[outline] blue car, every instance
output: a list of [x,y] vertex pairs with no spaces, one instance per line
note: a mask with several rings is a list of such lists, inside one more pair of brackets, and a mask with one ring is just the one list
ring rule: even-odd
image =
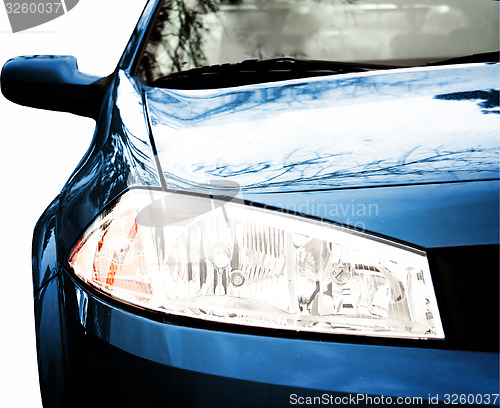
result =
[[40,388],[44,407],[276,407],[326,405],[499,405],[499,84],[498,2],[487,0],[191,0],[151,0],[147,4],[115,71],[104,79],[79,72],[74,56],[31,56],[12,58],[1,72],[1,91],[11,101],[26,106],[68,112],[97,120],[92,144],[63,189],[39,219],[33,237],[33,284]]

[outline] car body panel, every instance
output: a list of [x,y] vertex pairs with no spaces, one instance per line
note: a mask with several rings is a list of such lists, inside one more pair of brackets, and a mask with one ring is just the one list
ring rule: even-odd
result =
[[67,343],[66,318],[63,299],[62,283],[60,273],[60,266],[57,254],[57,245],[56,236],[57,232],[56,217],[59,206],[59,201],[57,197],[48,207],[37,223],[34,236],[32,249],[33,257],[33,283],[35,314],[37,352],[40,387],[44,404],[51,406],[59,406],[64,399],[67,386],[66,376],[67,372]]
[[363,229],[421,247],[474,245],[498,243],[499,107],[499,64],[472,65],[387,71],[288,81],[217,90],[193,91],[148,88],[146,92],[153,136],[167,187],[209,194],[213,180],[230,181],[240,186],[239,197],[249,201]]
[[[372,186],[369,177],[365,188],[359,188],[362,179],[355,171],[346,181],[339,181],[331,174],[314,177],[292,179],[291,174],[302,172],[305,161],[318,164],[327,159],[315,159],[303,154],[304,160],[289,166],[284,182],[266,181],[271,166],[262,165],[262,174],[257,169],[244,176],[261,180],[254,189],[242,183],[238,198],[360,228],[378,234],[394,238],[422,248],[429,247],[498,243],[498,182],[490,178],[498,178],[498,139],[495,131],[499,115],[483,113],[480,105],[484,100],[464,100],[460,101],[440,101],[452,108],[463,103],[465,111],[486,117],[485,140],[487,153],[473,146],[482,144],[481,137],[462,141],[472,151],[471,155],[460,154],[458,159],[430,165],[448,167],[440,171],[427,171],[413,175],[402,172],[400,181],[397,173],[392,177],[404,185],[386,186],[387,176],[374,176]],[[153,131],[157,135],[152,143],[144,115],[140,83],[120,70],[110,94],[110,101],[101,114],[108,119],[99,122],[91,148],[70,179],[61,196],[63,202],[60,217],[66,220],[58,234],[60,251],[65,256],[96,215],[128,188],[136,187],[159,188],[166,182],[167,187],[209,193],[206,182],[211,178],[222,180],[221,174],[209,174],[199,167],[204,175],[203,182],[185,181],[167,171],[171,163],[167,154],[155,156],[155,149],[162,145],[160,132],[172,132],[171,140],[180,131],[167,122],[165,111],[160,121],[159,101],[153,108],[150,96],[148,100]],[[486,68],[488,73],[498,71],[498,65],[481,64],[466,67],[466,71]],[[440,225],[432,235],[425,232],[431,225]],[[180,146],[174,146],[189,155],[180,137]],[[238,175],[224,180],[239,181]],[[162,173],[157,170],[157,164],[161,166]],[[459,225],[455,222],[458,218],[462,220]],[[475,209],[481,204],[481,212]],[[192,143],[191,148],[199,149]]]
[[[480,395],[498,393],[498,352],[471,351],[452,338],[465,332],[474,339],[474,322],[457,329],[449,318],[450,310],[443,310],[446,342],[385,343],[361,336],[302,338],[300,333],[247,332],[216,324],[206,328],[193,321],[180,321],[139,309],[104,296],[76,279],[67,268],[68,255],[91,222],[129,188],[176,189],[210,195],[212,179],[233,181],[241,187],[236,197],[248,204],[270,207],[361,229],[437,253],[433,259],[446,264],[439,251],[444,247],[469,248],[472,254],[476,246],[498,243],[499,171],[498,152],[498,64],[478,64],[444,67],[428,67],[294,80],[214,90],[192,91],[150,88],[132,75],[152,14],[161,1],[149,1],[105,95],[91,146],[60,194],[38,221],[33,240],[33,280],[39,371],[44,407],[88,406],[95,401],[131,406],[161,401],[161,406],[231,406],[288,406],[290,392],[325,391],[337,396],[349,393],[430,398],[455,393]],[[457,294],[446,286],[448,277],[433,278],[440,308],[453,302],[466,309],[470,293]],[[471,312],[482,314],[481,303]]]
[[497,244],[499,240],[499,209],[500,184],[498,180],[469,182],[418,184],[411,185],[322,191],[262,194],[244,194],[247,200],[282,209],[333,221],[362,230],[372,232],[419,247],[426,248]]
[[116,77],[107,102],[102,108],[101,115],[90,148],[68,181],[61,194],[60,200],[62,204],[58,216],[62,225],[57,234],[59,249],[64,262],[72,247],[96,215],[127,189],[136,186],[142,186],[150,188],[158,188],[162,185],[157,169],[154,155],[144,115],[140,93],[133,86],[134,82],[121,70]]
[[[329,395],[343,397],[351,393],[360,394],[428,398],[456,393],[490,394],[496,392],[498,384],[498,353],[470,352],[435,348],[431,340],[417,347],[359,344],[336,340],[321,341],[268,335],[264,332],[257,334],[238,333],[216,326],[210,329],[193,326],[145,315],[125,305],[105,299],[77,281],[64,267],[56,264],[50,239],[40,239],[34,249],[34,255],[50,256],[51,264],[47,265],[41,289],[35,297],[39,367],[44,400],[49,406],[81,406],[81,387],[96,385],[93,379],[108,375],[118,357],[125,369],[110,384],[110,390],[120,389],[120,381],[131,381],[127,389],[111,399],[125,404],[143,400],[158,400],[162,396],[170,396],[171,401],[182,401],[182,406],[213,406],[219,397],[208,384],[216,387],[222,384],[255,394],[241,406],[250,406],[258,401],[259,406],[288,406],[290,395],[307,396]],[[56,206],[51,205],[42,220],[53,226]],[[141,379],[134,382],[132,374],[127,371],[131,366],[141,370]],[[227,391],[225,403],[230,406],[238,397]],[[145,382],[150,387],[148,397],[140,397]],[[171,380],[157,388],[159,375]],[[37,262],[34,273],[39,272],[42,262]],[[189,381],[188,393],[181,381]],[[108,392],[104,398],[111,398]]]
[[170,367],[224,377],[269,384],[335,392],[378,394],[396,396],[419,396],[425,398],[435,394],[471,392],[483,394],[492,392],[497,385],[498,373],[497,357],[496,353],[464,352],[449,350],[378,346],[374,345],[311,341],[300,339],[273,337],[204,329],[155,321],[149,318],[139,316],[114,306],[88,292],[72,279],[65,277],[66,294],[72,319],[77,320],[88,335],[94,336],[127,353]]
[[[442,349],[434,347],[410,347],[313,340],[241,333],[156,321],[132,312],[123,305],[109,303],[77,283],[64,267],[73,245],[94,218],[128,188],[160,188],[165,182],[156,166],[166,164],[155,162],[155,145],[150,136],[141,85],[123,71],[119,70],[110,89],[108,102],[103,106],[92,145],[58,198],[42,217],[36,229],[33,251],[39,368],[44,399],[51,406],[63,406],[68,401],[78,401],[79,354],[95,360],[107,343],[124,359],[139,358],[141,368],[148,361],[179,378],[191,373],[212,384],[241,381],[252,386],[263,405],[278,406],[276,400],[266,396],[270,387],[279,387],[281,394],[296,389],[341,393],[360,392],[380,395],[428,397],[446,392],[492,393],[498,389],[498,354]],[[300,181],[291,192],[282,194],[277,186],[263,191],[242,189],[242,197],[253,202],[294,211],[307,215],[359,227],[355,222],[364,221],[366,229],[423,247],[496,242],[489,226],[498,225],[494,212],[498,205],[498,181],[482,180],[483,172],[463,172],[467,181],[456,180],[437,183],[434,179],[419,183],[415,181],[405,186],[374,186],[370,188],[319,188],[303,191]],[[369,220],[359,214],[351,222],[343,212],[349,203],[376,203],[380,215]],[[448,104],[463,103],[487,119],[498,115],[483,114],[475,101],[442,101]],[[335,203],[340,211],[333,215],[322,205],[298,207],[309,199],[318,204]],[[425,232],[432,222],[439,222],[442,228],[426,237]],[[151,382],[158,373],[145,370],[144,381],[151,375]],[[453,222],[462,219],[462,232]],[[152,127],[159,126],[151,113]],[[198,398],[192,406],[204,406]],[[482,211],[474,210],[480,203]]]
[[243,192],[307,191],[334,188],[365,187],[498,178],[499,168],[498,114],[500,108],[498,100],[500,64],[471,64],[462,66],[430,67],[360,73],[300,79],[215,90],[178,90],[155,88],[146,89],[153,136],[168,187],[208,192],[207,180],[218,178],[238,183]]

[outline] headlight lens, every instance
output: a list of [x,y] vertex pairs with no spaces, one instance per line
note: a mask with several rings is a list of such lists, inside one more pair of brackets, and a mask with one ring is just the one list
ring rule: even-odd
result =
[[425,253],[408,247],[352,230],[295,216],[239,204],[183,194],[141,190],[131,190],[120,197],[112,208],[98,217],[72,251],[68,262],[76,276],[106,294],[127,303],[161,312],[219,322],[302,331],[408,338],[444,338],[440,317]]

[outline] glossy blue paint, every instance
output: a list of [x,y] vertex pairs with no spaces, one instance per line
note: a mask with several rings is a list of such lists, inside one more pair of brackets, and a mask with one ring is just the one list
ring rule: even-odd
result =
[[40,290],[58,275],[59,271],[59,267],[57,254],[56,233],[56,216],[58,209],[59,200],[57,197],[47,208],[37,223],[32,244],[32,251],[33,289],[35,297]]
[[43,402],[48,406],[61,406],[66,397],[68,367],[66,319],[66,313],[64,307],[62,286],[59,260],[58,262],[56,236],[57,232],[56,217],[59,206],[59,201],[57,197],[48,207],[38,222],[33,239],[32,251],[33,255],[33,282],[36,336],[37,350],[42,351],[37,353],[40,383]]
[[154,15],[155,11],[161,4],[164,0],[149,0],[146,4],[142,14],[131,36],[118,65],[118,69],[124,70],[128,72],[132,72],[134,67],[134,63],[138,60],[141,47],[142,44],[145,39],[150,22]]
[[340,223],[395,239],[424,248],[430,248],[475,245],[499,244],[499,201],[500,193],[498,180],[483,181],[431,184],[419,184],[400,186],[321,191],[257,194],[242,194],[247,200],[282,209]]
[[109,100],[103,107],[90,148],[70,178],[63,190],[60,199],[64,204],[60,209],[58,216],[64,228],[58,232],[58,245],[61,256],[61,262],[65,262],[73,245],[94,218],[128,188],[142,186],[155,188],[161,185],[146,124],[140,95],[132,84],[136,82],[121,71],[116,76],[109,94]]
[[[124,359],[135,357],[158,365],[165,369],[206,375],[218,385],[229,379],[275,387],[287,387],[343,393],[353,392],[399,396],[420,396],[448,392],[495,392],[498,380],[497,354],[422,348],[383,346],[301,340],[199,329],[157,322],[98,299],[74,282],[59,266],[65,264],[70,250],[90,222],[126,189],[136,187],[161,188],[161,174],[156,167],[154,148],[145,119],[149,116],[154,129],[162,126],[153,107],[145,114],[140,84],[124,72],[118,72],[114,78],[90,148],[54,204],[42,218],[38,225],[34,243],[34,272],[36,285],[37,331],[40,371],[46,400],[55,406],[66,398],[73,400],[79,394],[74,378],[80,368],[74,365],[82,343],[86,353],[96,354],[107,345],[123,354]],[[321,191],[312,189],[281,194],[279,184],[259,193],[257,189],[243,190],[243,197],[268,205],[294,210],[330,220],[352,224],[344,215],[333,216],[320,204],[339,205],[354,201],[377,205],[380,217],[367,220],[357,214],[366,224],[367,229],[424,247],[489,243],[495,241],[487,222],[495,222],[493,211],[498,205],[498,181],[480,181],[483,173],[466,170],[462,174],[472,175],[475,181],[437,184],[432,178],[419,185],[414,179],[410,186],[376,186],[369,188]],[[291,190],[303,190],[301,179],[286,181]],[[425,231],[434,221],[444,227],[426,236]],[[310,198],[319,204],[306,211],[299,207]],[[99,339],[98,346],[86,346],[93,339]],[[479,110],[475,101],[466,108]],[[259,387],[258,396],[267,395]],[[455,101],[441,101],[447,104],[462,103]],[[457,217],[464,229],[457,228]],[[419,215],[427,219],[419,223]],[[481,211],[474,210],[481,203]],[[174,133],[176,127],[167,127]]]
[[337,392],[393,396],[420,396],[426,398],[430,395],[449,393],[494,393],[498,386],[498,357],[497,353],[461,352],[447,350],[381,346],[328,342],[323,342],[252,335],[194,328],[163,323],[133,314],[90,295],[71,278],[65,280],[66,296],[81,299],[85,297],[85,302],[74,302],[78,306],[71,311],[72,318],[84,326],[85,332],[127,353],[174,368],[218,376],[268,384]]
[[[206,375],[218,384],[229,379],[275,387],[287,387],[343,393],[351,392],[400,396],[420,396],[448,392],[494,392],[498,379],[497,354],[421,348],[366,345],[280,338],[192,328],[158,322],[104,302],[88,293],[61,270],[73,245],[94,217],[109,205],[126,189],[136,187],[160,188],[162,181],[155,162],[154,148],[145,119],[149,113],[154,130],[167,125],[159,122],[156,103],[145,116],[140,83],[119,70],[113,81],[90,148],[56,201],[42,218],[37,228],[33,250],[36,299],[39,365],[46,402],[55,405],[67,398],[79,395],[73,379],[80,367],[74,365],[75,356],[82,351],[73,348],[96,337],[103,348],[106,343],[124,355],[155,363],[167,370],[178,370]],[[369,230],[424,247],[488,243],[495,242],[494,231],[487,225],[497,223],[494,212],[498,205],[498,181],[480,181],[483,172],[463,172],[478,181],[436,183],[432,178],[419,185],[415,180],[408,186],[378,186],[356,189],[350,188],[280,193],[279,184],[259,193],[257,189],[243,189],[243,198],[270,205],[352,225],[361,220]],[[352,202],[377,205],[378,216],[369,218],[359,214],[352,220],[342,212]],[[303,190],[303,183],[299,180],[287,180],[285,190]],[[478,109],[476,101],[468,102],[467,109]],[[332,205],[338,205],[335,216],[329,213]],[[89,346],[88,353],[97,353],[99,349]],[[316,204],[303,210],[309,199]],[[432,225],[433,234],[425,234]],[[441,101],[450,105],[457,101]],[[81,330],[67,329],[75,325]],[[266,395],[259,387],[258,395]],[[481,211],[474,210],[481,204]]]
[[[280,406],[275,397],[294,389],[396,396],[432,396],[447,393],[498,393],[498,353],[453,350],[432,342],[421,346],[360,344],[346,341],[323,341],[225,331],[221,326],[204,329],[154,320],[141,312],[96,295],[64,269],[72,247],[95,217],[111,205],[116,198],[129,188],[173,188],[209,194],[213,178],[229,182],[229,186],[241,185],[238,198],[364,229],[429,251],[446,247],[498,244],[499,205],[498,64],[476,64],[446,67],[432,67],[303,79],[214,90],[188,91],[149,88],[131,74],[153,13],[160,1],[149,1],[115,73],[108,78],[91,146],[56,200],[50,205],[36,226],[33,244],[33,270],[39,373],[45,407],[78,406],[81,401],[105,401],[139,405],[144,398],[161,398],[162,404],[178,391],[191,401],[187,406],[214,406],[205,395],[224,393],[226,406],[238,398],[239,385],[248,392],[247,406]],[[447,287],[441,289],[440,308],[446,304]],[[140,395],[147,384],[153,384],[146,395]],[[459,312],[445,309],[443,315]],[[286,397],[280,405],[289,406]]]
[[167,185],[176,188],[206,192],[210,187],[207,181],[218,178],[240,184],[243,193],[275,192],[413,184],[498,178],[500,143],[498,137],[500,122],[498,97],[500,64],[472,64],[460,66],[432,67],[344,74],[210,90],[177,90],[153,88],[146,89],[153,134]]
[[64,307],[63,289],[60,275],[46,282],[34,298],[38,366],[40,385],[44,406],[65,406],[68,398],[68,392],[71,386],[70,376],[68,349],[69,340],[66,325],[66,311]]

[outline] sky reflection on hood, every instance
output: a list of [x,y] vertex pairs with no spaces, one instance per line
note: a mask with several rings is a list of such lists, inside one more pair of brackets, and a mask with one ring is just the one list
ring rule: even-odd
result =
[[[294,191],[487,179],[498,178],[499,164],[499,118],[497,106],[485,106],[484,94],[491,103],[490,93],[498,93],[499,64],[478,64],[460,66],[399,70],[295,80],[224,89],[197,91],[147,88],[149,112],[160,161],[169,187],[205,192],[214,178],[239,183],[242,191],[259,192]],[[457,98],[445,95],[463,95]]]

